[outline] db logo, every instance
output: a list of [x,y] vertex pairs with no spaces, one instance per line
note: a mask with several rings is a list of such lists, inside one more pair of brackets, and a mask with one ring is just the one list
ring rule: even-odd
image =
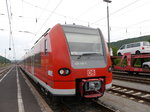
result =
[[87,70],[87,76],[95,76],[96,75],[96,71],[93,69],[89,69],[91,70]]

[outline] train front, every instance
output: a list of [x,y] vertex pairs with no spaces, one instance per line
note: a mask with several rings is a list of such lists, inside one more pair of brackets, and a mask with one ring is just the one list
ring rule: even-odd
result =
[[53,84],[53,88],[60,90],[63,95],[79,95],[82,97],[88,98],[92,98],[101,97],[104,93],[105,90],[110,88],[112,84],[111,62],[110,57],[108,50],[107,45],[100,30],[98,29],[91,28],[82,26],[72,25],[61,25],[57,24],[51,31],[51,40],[53,44],[52,43],[53,58],[54,70],[53,80],[54,80]]

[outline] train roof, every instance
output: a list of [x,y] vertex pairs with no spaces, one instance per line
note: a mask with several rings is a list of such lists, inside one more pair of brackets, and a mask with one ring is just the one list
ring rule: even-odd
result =
[[64,24],[61,26],[70,27],[78,28],[91,29],[96,29],[98,28],[94,28],[87,26],[80,25],[72,24]]
[[[88,26],[78,25],[77,25],[73,23],[74,24],[61,24],[63,25],[59,24],[63,27],[69,27],[76,28],[85,29],[94,30],[98,28],[92,28]],[[47,35],[51,28],[49,28],[45,31],[47,32],[43,32],[45,33],[41,35],[41,37],[33,44],[35,45],[42,37]]]
[[44,34],[42,34],[42,36],[33,44],[35,45],[42,37],[47,35],[51,28],[48,28]]

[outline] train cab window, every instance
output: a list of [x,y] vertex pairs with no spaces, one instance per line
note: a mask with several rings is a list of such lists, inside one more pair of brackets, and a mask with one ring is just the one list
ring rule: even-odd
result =
[[72,28],[72,31],[70,31],[71,27],[70,29],[64,28],[66,37],[68,42],[71,53],[71,55],[77,55],[90,54],[88,53],[93,54],[98,54],[103,55],[103,53],[102,40],[98,30],[96,29],[80,28]]
[[78,68],[76,69],[83,68],[92,68],[105,67],[106,65],[106,52],[104,41],[100,30],[98,29],[91,28],[82,26],[65,26],[64,24],[63,28],[68,45],[68,47],[70,54],[71,64],[73,68]]
[[44,42],[44,54],[46,55],[48,51],[48,45],[47,38]]

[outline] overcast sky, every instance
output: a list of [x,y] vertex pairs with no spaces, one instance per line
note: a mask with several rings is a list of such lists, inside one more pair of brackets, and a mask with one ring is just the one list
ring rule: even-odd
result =
[[[7,0],[8,4],[9,12],[11,8],[12,15],[11,20],[12,35],[14,42],[15,51],[16,59],[20,59],[26,51],[26,49],[30,49],[33,45],[36,40],[41,36],[44,31],[58,23],[65,24],[65,20],[67,24],[77,23],[75,24],[88,26],[88,23],[91,27],[100,28],[107,42],[107,3],[103,2],[103,0]],[[150,34],[150,13],[149,15],[150,7],[150,0],[112,0],[112,3],[109,4],[110,16],[110,24],[111,30],[110,32],[111,42],[128,38],[131,38]],[[9,45],[9,23],[7,10],[6,5],[6,0],[0,0],[0,55],[5,56],[5,48],[6,50],[6,57],[13,60],[13,51],[8,51]],[[13,45],[11,38],[11,49]]]

